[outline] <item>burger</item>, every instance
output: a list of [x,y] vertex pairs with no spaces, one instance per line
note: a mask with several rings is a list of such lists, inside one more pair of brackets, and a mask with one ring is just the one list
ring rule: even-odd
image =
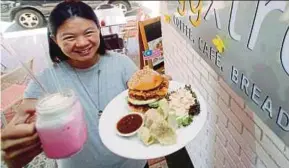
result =
[[169,80],[157,72],[152,69],[148,67],[144,67],[144,68],[134,73],[128,82],[128,104],[131,111],[145,113],[151,106],[153,104],[157,102],[168,94]]

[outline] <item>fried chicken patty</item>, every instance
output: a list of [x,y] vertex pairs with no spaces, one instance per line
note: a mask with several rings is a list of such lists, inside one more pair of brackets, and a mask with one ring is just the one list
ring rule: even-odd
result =
[[155,89],[147,91],[131,90],[129,90],[129,97],[133,99],[142,100],[146,100],[154,98],[158,99],[162,98],[166,95],[168,91],[168,87],[169,83],[168,79],[165,78],[159,87]]

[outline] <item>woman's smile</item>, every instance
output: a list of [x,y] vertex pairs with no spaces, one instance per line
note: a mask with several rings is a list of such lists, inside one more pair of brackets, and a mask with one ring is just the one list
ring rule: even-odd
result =
[[97,53],[100,43],[100,31],[97,26],[94,22],[88,19],[77,17],[72,17],[64,22],[57,30],[56,41],[58,45],[66,56],[70,58],[69,62],[73,62],[79,64],[88,64],[89,61],[93,65],[97,59],[96,57],[98,57]]
[[89,56],[91,53],[92,46],[82,49],[77,49],[73,51],[78,54],[82,57]]

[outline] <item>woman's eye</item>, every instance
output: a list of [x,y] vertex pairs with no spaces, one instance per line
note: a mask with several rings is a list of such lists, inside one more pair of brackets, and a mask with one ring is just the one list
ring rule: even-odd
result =
[[90,35],[94,33],[94,31],[89,31],[84,34],[86,35]]
[[63,40],[68,40],[69,41],[74,40],[74,37],[70,36],[68,37],[63,38]]

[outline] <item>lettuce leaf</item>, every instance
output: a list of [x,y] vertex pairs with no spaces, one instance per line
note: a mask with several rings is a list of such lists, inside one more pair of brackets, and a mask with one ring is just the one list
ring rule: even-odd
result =
[[191,124],[193,120],[193,116],[187,115],[183,116],[181,116],[176,118],[176,120],[178,124],[179,127],[184,126],[185,127]]
[[169,107],[168,101],[166,99],[162,99],[158,102],[159,106],[158,111],[159,112],[163,115],[165,119],[167,119],[169,112],[170,108]]
[[159,102],[158,101],[153,103],[148,104],[149,107],[154,108],[158,108],[159,106]]

